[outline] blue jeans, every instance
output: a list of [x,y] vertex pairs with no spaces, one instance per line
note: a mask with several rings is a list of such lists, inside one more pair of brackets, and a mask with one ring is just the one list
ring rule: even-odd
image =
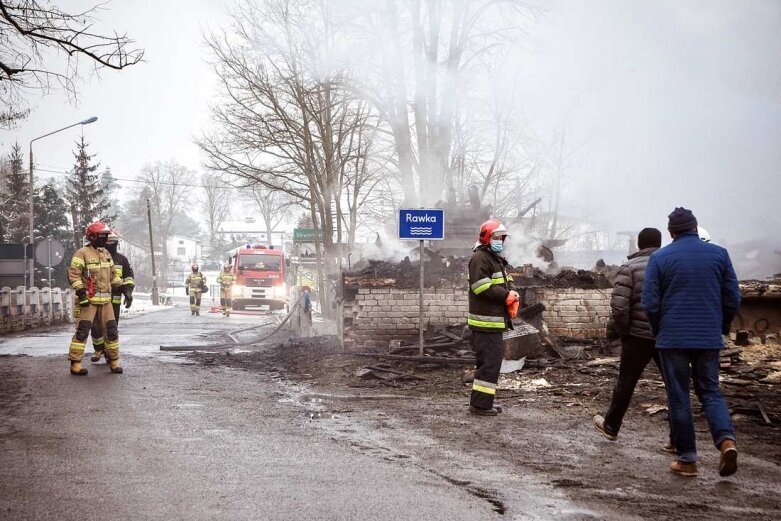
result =
[[736,440],[728,408],[719,386],[719,349],[669,349],[663,348],[658,350],[660,354],[665,380],[668,399],[668,406],[673,443],[678,452],[678,460],[685,463],[697,462],[697,456],[694,423],[690,402],[689,381],[693,380],[695,392],[702,406],[714,443],[718,448],[725,439]]

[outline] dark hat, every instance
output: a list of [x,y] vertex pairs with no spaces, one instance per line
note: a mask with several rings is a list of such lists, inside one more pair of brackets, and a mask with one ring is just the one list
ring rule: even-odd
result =
[[637,245],[640,250],[653,247],[661,247],[662,237],[661,231],[655,228],[645,228],[638,234]]
[[695,230],[698,224],[697,220],[692,211],[681,207],[676,207],[673,212],[668,215],[668,231],[677,233]]

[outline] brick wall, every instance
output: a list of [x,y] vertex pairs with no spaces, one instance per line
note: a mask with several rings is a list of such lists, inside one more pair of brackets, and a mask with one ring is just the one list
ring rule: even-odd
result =
[[[390,287],[360,287],[343,302],[343,340],[345,348],[359,351],[365,348],[386,348],[390,340],[417,335],[419,319],[419,294],[417,289],[398,289]],[[534,287],[521,289],[523,299],[529,304],[541,302],[546,306],[543,318],[552,334],[586,338],[604,336],[609,310],[609,301],[611,290],[591,290],[587,289]],[[445,286],[424,289],[424,325],[465,325],[468,311],[467,289],[460,287]]]
[[546,307],[543,317],[548,327],[550,333],[560,336],[568,336],[582,338],[601,337],[605,335],[605,328],[610,312],[610,303],[611,289],[548,288],[534,288],[534,292],[540,301],[544,303]]

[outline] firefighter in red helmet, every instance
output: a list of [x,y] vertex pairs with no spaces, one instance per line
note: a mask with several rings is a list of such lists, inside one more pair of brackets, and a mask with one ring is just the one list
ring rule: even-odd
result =
[[94,222],[87,227],[85,235],[89,244],[74,253],[68,273],[68,278],[76,296],[76,304],[74,308],[74,316],[77,321],[77,327],[69,348],[70,372],[75,375],[86,375],[88,370],[82,367],[81,361],[83,357],[86,343],[93,323],[98,325],[97,334],[104,339],[104,347],[111,371],[115,373],[123,373],[119,361],[119,344],[117,324],[112,307],[112,289],[122,286],[122,278],[116,273],[111,255],[105,247],[111,230],[108,226],[101,222]]
[[503,343],[503,332],[512,327],[511,314],[517,311],[520,301],[519,295],[515,290],[512,277],[507,273],[507,260],[500,255],[504,247],[504,242],[509,233],[499,220],[491,219],[481,225],[477,242],[473,249],[474,253],[469,262],[469,301],[468,326],[472,332],[472,347],[476,357],[476,370],[472,387],[469,410],[473,415],[494,416],[502,410],[493,405],[502,361]]
[[[112,308],[117,325],[120,319],[120,313],[123,294],[125,308],[129,308],[132,304],[133,300],[132,294],[135,287],[134,277],[134,273],[127,257],[118,251],[119,234],[113,229],[107,239],[107,243],[105,247],[109,252],[113,260],[115,273],[122,279],[122,286],[112,289]],[[92,331],[92,340],[94,352],[91,358],[91,362],[99,362],[104,353],[105,349],[105,338],[101,337],[101,332],[105,333],[100,327],[98,322],[93,322]],[[111,362],[107,357],[107,363]]]

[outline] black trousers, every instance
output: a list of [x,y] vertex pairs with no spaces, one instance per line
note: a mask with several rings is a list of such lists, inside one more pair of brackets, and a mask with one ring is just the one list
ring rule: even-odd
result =
[[475,353],[476,361],[476,368],[470,401],[471,406],[482,409],[489,409],[493,407],[494,400],[503,357],[503,336],[501,332],[489,333],[472,331],[472,349]]
[[655,340],[629,336],[622,339],[622,347],[618,377],[613,392],[609,407],[605,417],[604,427],[610,434],[617,435],[621,427],[623,418],[630,404],[636,385],[648,363],[653,359],[662,375],[661,361],[655,346]]

